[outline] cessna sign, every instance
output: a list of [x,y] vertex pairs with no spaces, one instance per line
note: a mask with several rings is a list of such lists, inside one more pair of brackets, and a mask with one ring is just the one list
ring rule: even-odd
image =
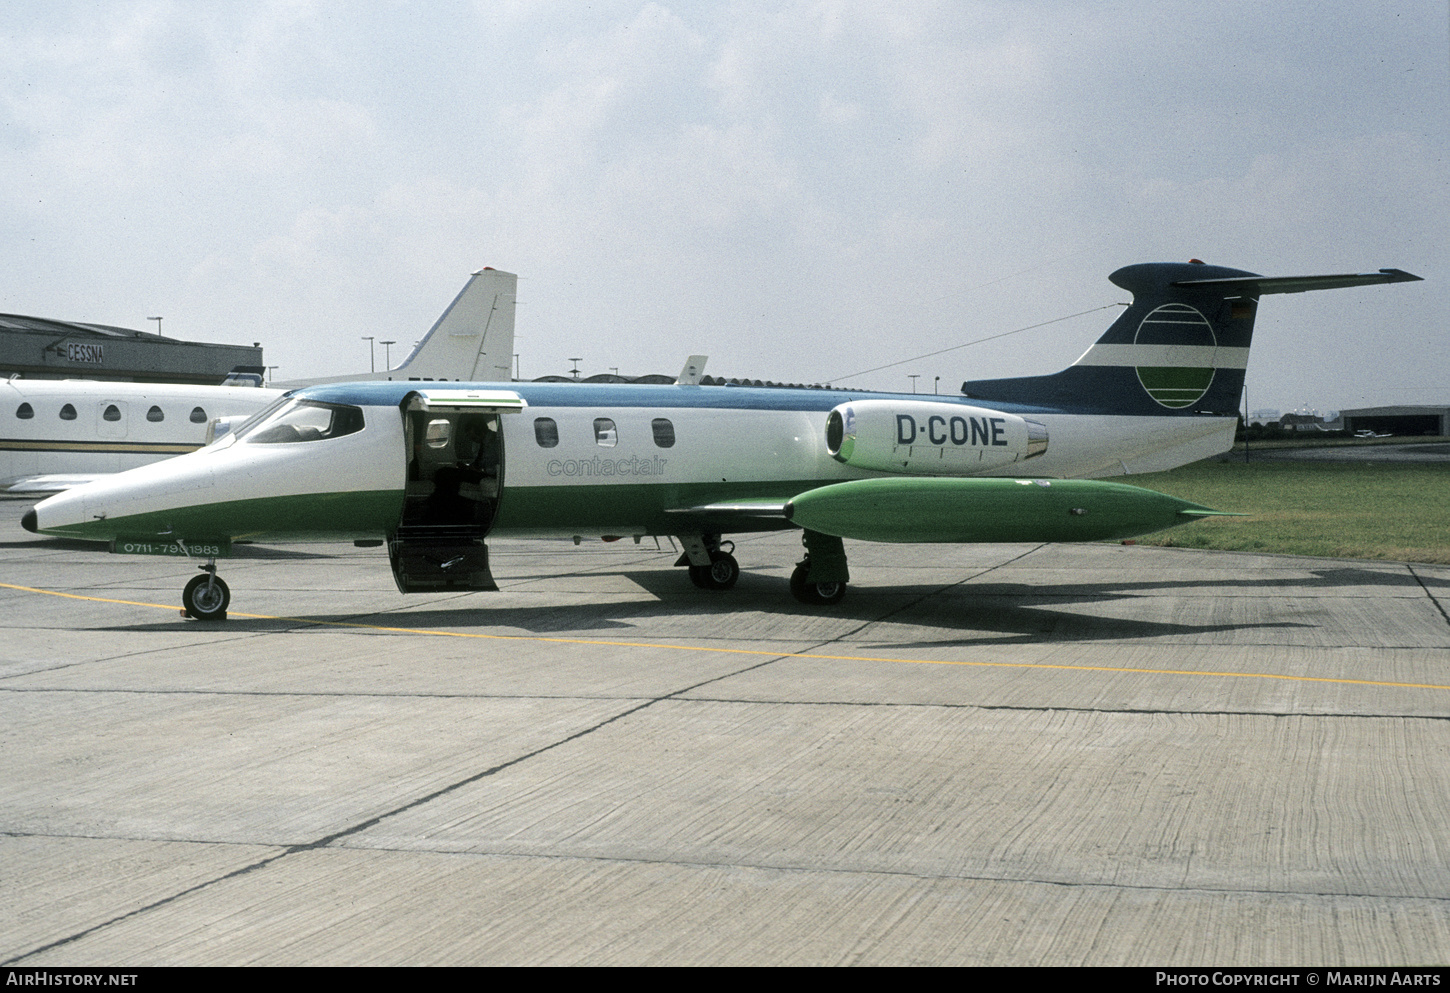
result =
[[95,364],[104,364],[104,346],[100,344],[86,343],[66,343],[65,354],[68,361]]

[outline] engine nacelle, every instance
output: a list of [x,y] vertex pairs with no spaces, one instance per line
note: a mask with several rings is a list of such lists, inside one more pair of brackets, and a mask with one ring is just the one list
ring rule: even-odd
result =
[[996,410],[942,401],[859,400],[839,405],[828,414],[826,435],[828,452],[838,461],[857,468],[913,475],[969,476],[1043,455],[1049,441],[1045,424]]

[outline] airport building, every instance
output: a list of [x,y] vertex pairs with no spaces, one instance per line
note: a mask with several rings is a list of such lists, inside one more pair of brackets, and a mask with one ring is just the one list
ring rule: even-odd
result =
[[75,323],[31,316],[0,314],[0,377],[18,374],[27,379],[87,379],[111,381],[219,385],[236,369],[260,375],[264,370],[263,351],[259,344],[247,346],[187,342],[148,332],[103,325]]
[[1450,406],[1393,406],[1365,408],[1353,410],[1347,409],[1341,412],[1344,430],[1351,433],[1362,430],[1369,430],[1381,434],[1391,434],[1397,436],[1450,436]]

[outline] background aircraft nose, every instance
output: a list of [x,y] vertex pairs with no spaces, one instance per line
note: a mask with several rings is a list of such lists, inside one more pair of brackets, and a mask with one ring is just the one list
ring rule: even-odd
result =
[[34,533],[38,532],[38,522],[35,510],[32,508],[23,515],[21,523],[24,528],[28,531]]

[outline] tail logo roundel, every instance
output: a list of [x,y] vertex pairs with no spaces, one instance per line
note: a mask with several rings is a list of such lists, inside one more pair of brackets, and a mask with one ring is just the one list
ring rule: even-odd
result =
[[1214,376],[1215,369],[1201,360],[1211,354],[1217,342],[1211,323],[1194,307],[1179,302],[1158,306],[1143,319],[1133,342],[1142,350],[1158,359],[1158,363],[1137,365],[1136,372],[1141,385],[1151,398],[1162,407],[1175,409],[1186,407],[1196,402],[1208,391]]

